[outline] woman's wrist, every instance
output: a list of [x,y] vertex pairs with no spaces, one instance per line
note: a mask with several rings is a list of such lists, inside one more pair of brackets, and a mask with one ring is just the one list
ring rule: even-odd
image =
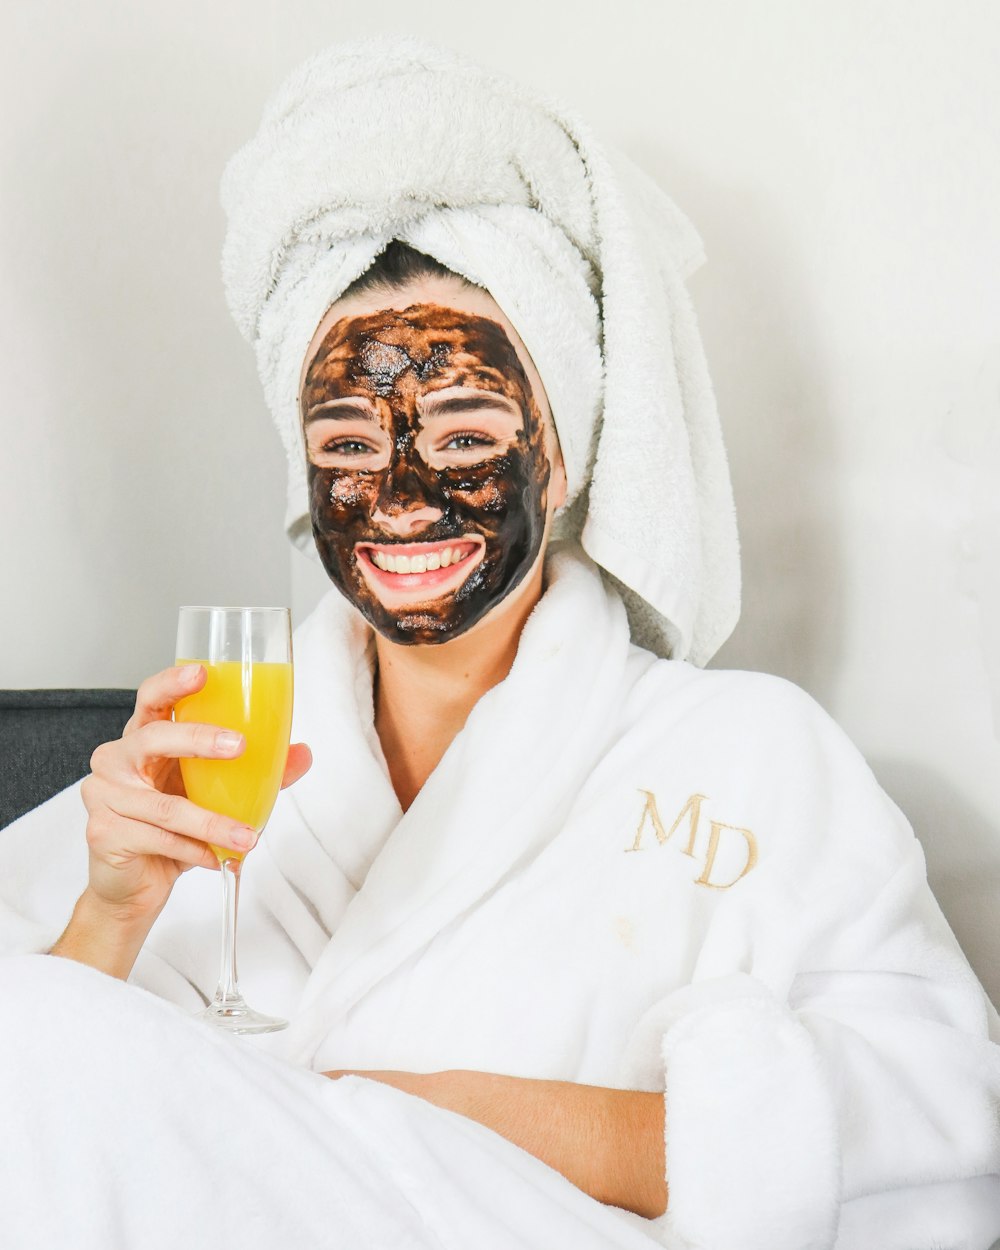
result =
[[78,900],[67,927],[49,953],[83,963],[123,980],[127,978],[159,911],[148,912],[132,906],[110,902],[97,894],[88,886]]

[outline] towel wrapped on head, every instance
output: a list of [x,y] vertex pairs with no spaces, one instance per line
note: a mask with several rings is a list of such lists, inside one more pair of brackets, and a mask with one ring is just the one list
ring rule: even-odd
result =
[[684,278],[704,259],[698,234],[667,196],[624,158],[608,153],[581,122],[517,84],[442,49],[407,39],[375,39],[329,48],[296,69],[268,105],[257,134],[230,160],[221,187],[228,224],[222,265],[229,307],[241,331],[253,346],[266,397],[289,456],[288,533],[297,546],[312,548],[298,392],[303,359],[323,314],[396,238],[487,290],[516,328],[543,381],[560,440],[570,490],[557,532],[580,540],[586,552],[615,581],[625,600],[636,640],[663,655],[705,663],[729,635],[739,615],[739,559],[732,494],[712,390]]

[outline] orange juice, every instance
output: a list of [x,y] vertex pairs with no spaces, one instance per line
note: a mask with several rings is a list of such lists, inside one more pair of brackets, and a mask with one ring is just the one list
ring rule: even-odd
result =
[[[232,759],[179,759],[179,765],[188,797],[201,807],[230,816],[260,831],[265,825],[278,794],[286,760],[292,716],[293,674],[291,663],[225,661],[216,663],[178,658],[177,664],[204,663],[208,676],[203,690],[179,700],[174,709],[174,721],[211,724],[243,733],[247,745],[243,755]],[[242,858],[242,853],[212,846],[218,858]]]

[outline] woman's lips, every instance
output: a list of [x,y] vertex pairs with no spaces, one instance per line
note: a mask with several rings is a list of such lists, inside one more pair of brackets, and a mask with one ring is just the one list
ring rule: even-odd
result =
[[354,551],[365,579],[385,597],[416,602],[449,593],[458,588],[481,561],[485,548],[483,540],[477,537],[423,543],[357,544]]

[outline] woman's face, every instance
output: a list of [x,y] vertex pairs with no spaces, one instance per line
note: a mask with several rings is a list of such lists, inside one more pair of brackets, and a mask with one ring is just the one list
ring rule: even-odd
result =
[[549,517],[565,496],[565,481],[540,380],[513,329],[489,295],[448,282],[422,282],[395,293],[371,293],[331,308],[313,339],[303,377],[301,408],[307,453],[312,524],[317,548],[329,576],[381,635],[396,643],[432,644],[448,641],[472,628],[509,597],[541,560]]

